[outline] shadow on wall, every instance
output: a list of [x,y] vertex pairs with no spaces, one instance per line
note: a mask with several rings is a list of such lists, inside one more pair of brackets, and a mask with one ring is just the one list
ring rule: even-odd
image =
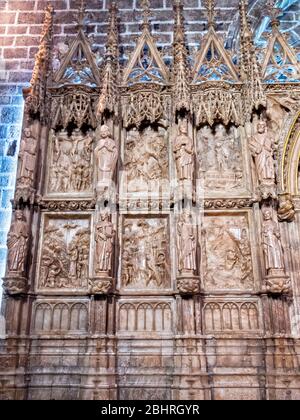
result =
[[[11,207],[11,201],[14,193],[18,152],[21,132],[23,113],[23,105],[22,86],[2,84],[0,79],[0,279],[5,275],[5,271],[7,251],[6,246],[7,233],[10,226],[12,205]],[[2,286],[0,289],[0,300],[2,296]],[[1,318],[0,320],[0,337],[1,335]]]

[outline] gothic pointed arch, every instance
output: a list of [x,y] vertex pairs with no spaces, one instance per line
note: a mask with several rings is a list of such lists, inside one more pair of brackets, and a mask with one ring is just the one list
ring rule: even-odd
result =
[[197,125],[206,124],[212,125],[217,121],[226,124],[232,123],[238,126],[243,124],[245,117],[243,111],[241,89],[242,85],[237,67],[232,58],[231,54],[225,49],[223,40],[216,30],[215,19],[216,12],[215,10],[216,4],[215,0],[206,0],[204,3],[208,20],[208,32],[205,37],[200,50],[196,56],[195,64],[192,70],[192,87],[196,93],[193,96],[193,108]]
[[99,86],[100,84],[100,77],[98,68],[89,42],[81,27],[77,35],[71,44],[69,50],[62,61],[61,65],[54,77],[54,83],[57,85],[65,85],[80,84],[92,87]]
[[271,18],[272,33],[270,35],[269,40],[262,65],[262,76],[265,83],[275,83],[296,82],[300,82],[300,65],[296,51],[289,43],[287,37],[280,30],[280,25],[279,16],[282,10],[271,6],[269,6],[269,11]]
[[215,29],[214,12],[215,2],[206,1],[207,13],[209,17],[208,24],[209,22],[209,28],[196,59],[193,71],[193,83],[196,84],[208,81],[223,81],[229,83],[238,83],[239,79],[238,70],[236,66],[233,62],[229,52],[225,49],[223,41]]
[[283,141],[281,144],[280,149],[281,158],[280,165],[281,190],[286,193],[290,194],[293,196],[300,196],[300,180],[299,176],[300,154],[300,111],[299,111],[290,115],[286,122],[288,129],[285,134]]
[[169,72],[167,67],[164,62],[156,45],[156,43],[151,33],[150,23],[149,21],[150,11],[149,2],[144,2],[143,15],[142,34],[138,41],[134,51],[124,72],[123,85],[127,86],[131,86],[138,83],[152,83],[164,85],[169,83]]

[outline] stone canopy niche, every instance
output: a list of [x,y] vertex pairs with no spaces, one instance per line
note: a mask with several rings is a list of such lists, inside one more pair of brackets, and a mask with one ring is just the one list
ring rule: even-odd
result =
[[[259,61],[247,15],[247,1],[239,1],[241,25],[239,51],[228,50],[216,28],[216,3],[212,0],[204,1],[209,26],[199,49],[193,56],[186,46],[183,1],[174,1],[174,39],[172,48],[162,50],[152,33],[150,1],[141,1],[141,34],[131,54],[120,57],[118,20],[123,18],[114,2],[110,5],[106,49],[101,54],[88,36],[85,8],[81,5],[78,13],[77,36],[67,43],[55,44],[53,36],[54,13],[50,5],[46,10],[43,30],[30,88],[24,91],[25,103],[24,120],[11,228],[8,237],[8,253],[3,312],[6,318],[7,337],[0,345],[0,399],[88,399],[101,400],[124,399],[204,399],[292,399],[300,396],[298,323],[299,303],[299,200],[297,182],[299,162],[293,153],[299,150],[299,110],[300,86],[295,75],[299,69],[296,53],[280,34],[279,23],[271,7],[273,32],[263,60]],[[293,68],[293,80],[278,81],[271,66],[274,45],[279,42]]]

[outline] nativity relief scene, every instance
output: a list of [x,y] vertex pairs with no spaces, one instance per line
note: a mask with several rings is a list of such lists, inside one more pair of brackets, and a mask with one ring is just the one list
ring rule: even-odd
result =
[[[300,361],[300,266],[299,132],[300,66],[297,53],[280,29],[278,4],[269,0],[265,11],[270,15],[270,27],[265,48],[258,51],[248,14],[250,7],[247,0],[236,1],[236,9],[239,25],[238,46],[226,46],[217,26],[220,1],[203,0],[206,34],[198,39],[199,47],[193,54],[186,40],[186,1],[173,1],[174,34],[170,49],[160,48],[159,34],[154,33],[152,1],[142,0],[136,12],[139,16],[140,34],[130,52],[125,54],[120,42],[120,22],[124,19],[116,1],[110,3],[105,52],[97,50],[87,32],[87,20],[92,18],[80,0],[76,36],[58,50],[53,40],[54,10],[48,6],[30,88],[25,95],[24,120],[11,227],[8,237],[7,271],[4,280],[4,305],[7,335],[26,347],[30,361],[2,393],[9,399],[17,388],[19,399],[49,398],[51,387],[68,399],[70,382],[76,387],[76,399],[191,399],[295,399],[300,397],[300,376],[296,374]],[[8,358],[7,363],[14,372],[20,372],[20,365]],[[44,382],[41,392],[35,385],[39,374]],[[42,359],[49,367],[49,373],[42,371]],[[284,66],[279,60],[279,50],[286,59]],[[63,352],[64,345],[70,352],[70,360]],[[55,375],[62,375],[64,380],[60,384]],[[74,373],[81,379],[72,383]]]

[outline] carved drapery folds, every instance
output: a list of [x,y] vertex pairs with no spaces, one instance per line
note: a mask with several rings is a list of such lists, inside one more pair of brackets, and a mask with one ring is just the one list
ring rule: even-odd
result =
[[16,210],[13,221],[9,232],[7,242],[8,253],[7,262],[7,272],[3,284],[6,293],[13,295],[23,293],[25,293],[27,289],[26,268],[26,263],[28,251],[29,233],[29,228],[27,219],[22,210]]
[[265,288],[268,293],[276,295],[281,294],[289,294],[291,291],[291,286],[290,279],[286,274],[285,267],[283,246],[282,246],[280,229],[279,228],[278,221],[275,221],[273,217],[273,209],[263,205],[262,212],[262,216],[263,220],[262,225],[262,242],[266,273],[265,283]]

